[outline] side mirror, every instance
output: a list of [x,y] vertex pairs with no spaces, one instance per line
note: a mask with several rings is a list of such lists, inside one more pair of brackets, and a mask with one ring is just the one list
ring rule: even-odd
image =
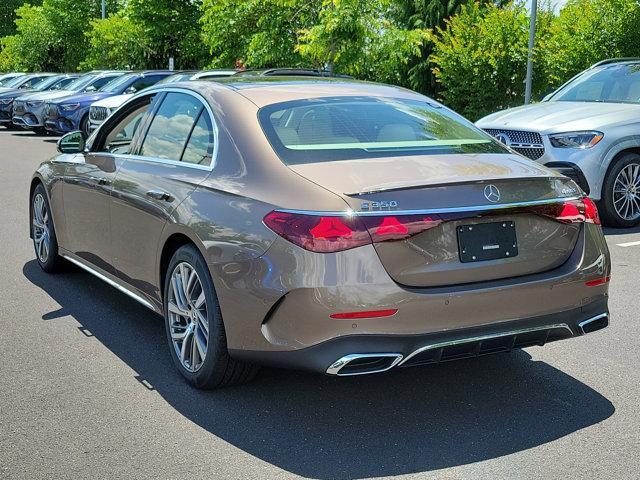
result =
[[83,133],[80,131],[74,131],[64,135],[58,140],[57,144],[57,148],[60,153],[69,154],[74,154],[84,152],[85,148],[85,139]]
[[127,88],[124,93],[127,94],[133,94],[137,92],[137,89],[135,87],[131,86]]
[[93,92],[97,90],[95,86],[92,85],[85,88],[84,92]]

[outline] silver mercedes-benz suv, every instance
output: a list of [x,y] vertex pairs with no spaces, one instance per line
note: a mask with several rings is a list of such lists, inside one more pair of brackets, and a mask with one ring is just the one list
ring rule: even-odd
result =
[[490,115],[478,121],[477,125],[519,153],[557,170],[576,181],[589,196],[599,202],[599,209],[605,223],[619,227],[630,227],[640,223],[640,58],[634,59],[613,59],[599,62],[566,83],[539,103],[505,110]]

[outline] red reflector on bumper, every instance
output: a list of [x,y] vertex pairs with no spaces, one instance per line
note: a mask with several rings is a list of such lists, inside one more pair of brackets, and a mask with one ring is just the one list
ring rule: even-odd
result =
[[339,313],[331,314],[329,318],[338,319],[350,319],[371,318],[375,318],[391,316],[397,313],[398,309],[388,309],[384,310],[366,311]]
[[610,281],[611,276],[607,276],[605,277],[604,277],[589,281],[585,282],[586,287],[587,286],[596,286],[601,285]]

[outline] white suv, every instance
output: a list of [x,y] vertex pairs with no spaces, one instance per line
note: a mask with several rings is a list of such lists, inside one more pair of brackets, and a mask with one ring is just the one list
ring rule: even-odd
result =
[[600,211],[608,225],[628,228],[640,223],[640,59],[612,59],[598,63],[578,75],[544,99],[541,103],[509,109],[492,114],[478,121],[477,125],[517,152],[557,170],[576,181],[589,196],[599,202]]

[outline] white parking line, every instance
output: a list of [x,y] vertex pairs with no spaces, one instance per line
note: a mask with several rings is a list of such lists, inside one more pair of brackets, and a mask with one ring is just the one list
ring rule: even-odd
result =
[[617,244],[617,246],[623,247],[627,247],[636,246],[640,245],[640,241],[632,241],[634,242],[629,242]]

